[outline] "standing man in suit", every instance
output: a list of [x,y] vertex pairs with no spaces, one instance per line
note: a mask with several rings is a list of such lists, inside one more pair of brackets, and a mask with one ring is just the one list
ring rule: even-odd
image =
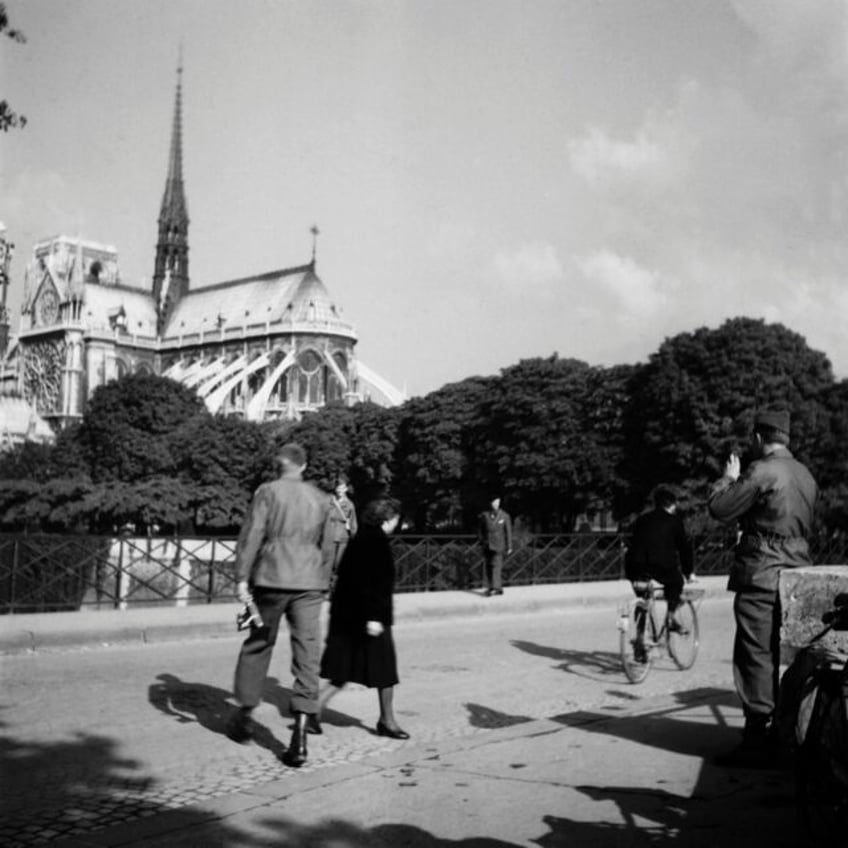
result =
[[632,582],[654,579],[663,585],[671,627],[678,626],[676,612],[680,605],[685,580],[693,579],[694,566],[692,548],[682,520],[677,514],[678,501],[673,491],[665,486],[658,486],[653,495],[654,509],[640,516],[634,524],[632,538],[625,557],[625,576]]
[[299,768],[307,759],[306,732],[321,733],[317,718],[321,640],[320,615],[332,568],[331,523],[331,504],[328,496],[302,478],[307,459],[304,449],[297,443],[288,443],[280,449],[278,460],[281,474],[278,479],[261,485],[255,493],[238,540],[236,556],[237,596],[242,603],[255,602],[262,621],[252,626],[240,652],[235,672],[234,692],[239,708],[227,726],[227,735],[235,741],[245,742],[253,735],[251,712],[259,704],[282,617],[287,621],[291,648],[291,667],[294,677],[290,705],[295,722],[290,744],[283,759],[285,764]]
[[500,496],[495,496],[490,502],[490,508],[481,513],[479,520],[479,539],[483,549],[485,565],[486,596],[490,597],[503,594],[502,573],[505,556],[512,553],[512,532],[510,515],[500,507]]

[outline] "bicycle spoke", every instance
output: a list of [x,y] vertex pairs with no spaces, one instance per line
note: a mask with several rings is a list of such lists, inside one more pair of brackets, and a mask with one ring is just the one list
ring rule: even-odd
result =
[[627,614],[619,619],[619,627],[620,651],[624,672],[630,682],[635,683],[640,683],[647,677],[651,663],[651,650],[646,644],[646,626],[647,611],[642,602],[637,600],[630,603],[628,607]]
[[668,652],[677,667],[684,670],[692,667],[696,659],[699,647],[699,632],[697,614],[695,608],[691,602],[685,601],[677,608],[676,615],[680,627],[669,629],[667,638]]

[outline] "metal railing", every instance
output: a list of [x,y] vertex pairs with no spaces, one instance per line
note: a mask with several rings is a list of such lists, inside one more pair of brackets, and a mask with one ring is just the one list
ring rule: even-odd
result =
[[[9,534],[0,534],[0,614],[104,608],[232,602],[235,596],[235,540],[211,538],[150,538]],[[503,569],[506,585],[524,585],[621,579],[624,575],[624,555],[628,535],[620,533],[579,533],[551,535],[527,535],[519,538]],[[483,584],[483,560],[476,537],[469,535],[400,535],[391,539],[397,568],[396,591],[403,592],[469,589]],[[733,536],[723,532],[694,539],[696,570],[701,575],[727,574],[732,558]],[[831,538],[811,542],[814,563],[848,563],[848,540]]]

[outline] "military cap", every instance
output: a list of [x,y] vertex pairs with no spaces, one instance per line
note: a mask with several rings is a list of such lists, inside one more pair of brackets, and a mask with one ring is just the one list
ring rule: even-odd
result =
[[781,432],[788,436],[790,433],[790,415],[788,411],[782,410],[765,410],[757,413],[755,417],[755,431],[762,427]]

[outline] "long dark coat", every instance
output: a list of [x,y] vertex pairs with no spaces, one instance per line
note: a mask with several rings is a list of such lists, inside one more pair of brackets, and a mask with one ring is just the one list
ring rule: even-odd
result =
[[[395,579],[394,559],[388,538],[380,527],[363,525],[348,545],[339,564],[337,580],[331,602],[328,636],[321,664],[321,676],[336,684],[354,682],[370,687],[384,688],[398,684],[396,656],[391,630],[393,619],[392,599]],[[368,620],[383,623],[384,631],[380,636],[368,636],[366,628]]]

